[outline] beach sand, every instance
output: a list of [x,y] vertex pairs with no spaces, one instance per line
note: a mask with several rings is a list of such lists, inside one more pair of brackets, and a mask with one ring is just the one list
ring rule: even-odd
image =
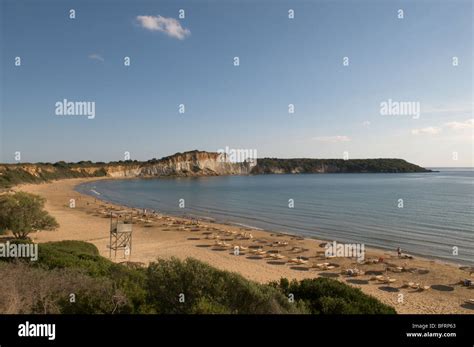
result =
[[[123,251],[118,253],[115,262],[131,261],[146,264],[159,258],[176,257],[182,259],[193,257],[220,269],[237,272],[249,279],[264,283],[282,278],[295,279],[322,277],[330,277],[359,288],[365,293],[371,295],[392,306],[400,313],[461,313],[474,314],[474,305],[465,304],[466,300],[474,298],[474,289],[462,286],[457,282],[467,278],[474,280],[473,275],[453,264],[447,264],[417,257],[413,259],[400,259],[395,252],[373,249],[366,249],[365,260],[384,258],[384,263],[359,265],[354,258],[338,258],[324,259],[324,241],[243,228],[238,226],[218,224],[208,221],[193,221],[161,214],[153,217],[140,217],[138,208],[134,215],[132,252],[129,259],[124,259]],[[44,242],[66,240],[80,240],[94,243],[104,257],[109,257],[109,235],[110,221],[106,213],[110,209],[120,210],[124,208],[73,191],[75,186],[94,179],[61,180],[43,184],[20,185],[13,189],[41,195],[47,199],[46,208],[57,220],[60,226],[57,230],[37,232],[30,235],[35,242]],[[364,271],[364,275],[352,277],[342,274],[342,269],[357,268]],[[373,279],[377,275],[388,276],[397,280],[393,283],[385,284]],[[425,290],[417,290],[403,285],[411,282],[432,288]],[[330,262],[330,269],[322,270],[311,265]],[[304,264],[292,264],[287,261],[299,257],[308,262]],[[243,246],[240,256],[234,254],[233,245]],[[387,264],[390,269],[404,267],[403,272],[385,271]],[[267,253],[259,255],[250,252],[260,247]],[[273,254],[277,252],[286,258],[270,258],[268,254]],[[69,199],[75,199],[76,208],[69,208]],[[217,242],[229,244],[228,248],[214,245]],[[238,239],[250,233],[254,237],[250,239]]]

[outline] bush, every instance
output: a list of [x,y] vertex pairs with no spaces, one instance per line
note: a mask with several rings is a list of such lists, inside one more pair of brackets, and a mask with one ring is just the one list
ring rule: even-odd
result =
[[39,252],[38,265],[46,269],[69,268],[81,269],[82,270],[89,275],[95,277],[108,275],[111,269],[111,267],[118,266],[109,260],[99,255],[99,251],[94,245],[80,241],[63,241],[59,242],[54,242],[39,244],[38,254]]
[[365,294],[359,288],[354,288],[335,280],[326,278],[318,278],[314,279],[305,279],[299,282],[294,280],[290,282],[286,279],[282,279],[279,283],[275,282],[271,283],[272,286],[281,290],[287,295],[293,294],[296,301],[303,301],[312,314],[391,314],[396,313],[394,308],[384,304],[375,298]]
[[[183,261],[174,258],[170,260],[159,260],[155,263],[150,264],[147,271],[147,281],[148,301],[160,313],[197,313],[205,311],[207,313],[228,313],[245,314],[300,313],[299,308],[289,303],[288,299],[274,288],[249,281],[237,274],[218,270],[202,262],[192,259],[187,259]],[[179,302],[179,294],[184,294],[184,303]]]
[[117,264],[99,255],[99,251],[95,245],[81,241],[61,241],[59,242],[54,242],[39,244],[39,258],[36,266],[47,269],[74,269],[79,270],[91,277],[108,279],[128,297],[130,304],[129,313],[149,313],[150,309],[146,308],[145,269],[129,269],[123,265]]
[[[130,311],[127,298],[120,290],[116,289],[112,281],[103,278],[97,279],[83,274],[80,270],[74,269],[48,270],[32,267],[22,261],[16,263],[0,263],[0,293],[0,313],[5,314],[56,314],[61,313],[106,314],[126,312]],[[71,294],[74,294],[75,302],[70,302]]]

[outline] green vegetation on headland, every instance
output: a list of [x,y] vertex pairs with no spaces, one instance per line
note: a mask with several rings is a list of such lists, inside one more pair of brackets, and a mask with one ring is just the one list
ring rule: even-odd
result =
[[346,160],[340,159],[286,159],[265,158],[258,159],[257,166],[252,169],[252,174],[264,174],[277,172],[290,174],[293,173],[399,173],[422,172],[431,172],[431,171],[401,159],[350,159]]
[[[203,175],[242,174],[319,173],[393,173],[426,172],[430,171],[401,159],[353,159],[349,160],[335,159],[284,159],[266,158],[258,159],[256,165],[252,166],[248,163],[231,164],[220,161],[218,153],[195,151],[182,153],[177,153],[172,156],[144,161],[129,160],[106,163],[101,162],[95,163],[88,161],[83,161],[75,163],[58,162],[53,164],[44,163],[0,164],[0,188],[8,188],[18,184],[27,183],[40,183],[58,179],[113,176],[118,177],[125,176],[130,177],[171,176],[175,175],[184,176],[192,175],[197,176]],[[181,161],[186,161],[190,170],[184,169],[185,165],[177,165]],[[214,171],[215,167],[219,167],[219,171]]]
[[394,309],[363,293],[357,289],[331,279],[321,278],[290,282],[286,279],[268,284],[260,284],[246,279],[238,274],[219,270],[194,259],[179,260],[173,258],[169,260],[158,260],[145,267],[132,263],[118,264],[100,256],[95,245],[79,241],[62,241],[51,243],[39,244],[39,258],[36,263],[29,260],[0,261],[0,313],[12,313],[123,314],[127,313],[138,314],[394,314]]

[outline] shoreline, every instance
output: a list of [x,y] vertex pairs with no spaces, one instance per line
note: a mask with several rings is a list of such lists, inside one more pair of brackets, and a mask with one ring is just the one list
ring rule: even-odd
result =
[[[329,277],[359,288],[365,293],[371,295],[392,306],[400,313],[474,313],[474,307],[465,307],[465,301],[474,297],[474,291],[456,284],[460,280],[474,277],[468,272],[460,269],[457,265],[419,257],[412,259],[399,259],[394,252],[370,247],[366,248],[366,259],[384,258],[385,262],[360,265],[356,263],[354,258],[336,258],[329,260],[321,256],[322,245],[329,241],[278,232],[251,229],[243,226],[186,218],[161,213],[144,221],[139,220],[138,209],[131,207],[125,208],[137,212],[137,221],[134,221],[133,246],[130,261],[147,264],[159,257],[166,258],[174,256],[182,259],[192,257],[205,262],[220,269],[237,272],[247,278],[263,283],[283,277],[300,280],[306,278]],[[25,184],[13,188],[14,191],[24,191],[40,195],[47,199],[45,209],[58,219],[60,227],[57,231],[46,231],[35,233],[30,235],[35,242],[44,242],[66,240],[80,240],[90,242],[97,246],[101,255],[108,257],[109,219],[103,213],[108,209],[124,209],[119,205],[110,203],[93,196],[77,192],[75,188],[78,184],[117,178],[99,177],[61,180],[39,184]],[[218,238],[230,244],[239,244],[244,250],[239,256],[233,255],[233,250],[228,248],[221,249],[214,245]],[[367,273],[380,274],[396,279],[393,283],[386,284],[371,280]],[[367,274],[357,277],[349,277],[341,274],[341,269],[359,268]],[[421,292],[403,286],[411,281],[432,287]],[[403,267],[414,271],[396,273],[385,270],[394,266]],[[332,263],[333,268],[323,270],[312,266],[327,261]],[[287,260],[300,257],[307,262],[302,264],[287,263]],[[250,253],[253,249],[263,248],[265,256]],[[239,239],[241,233],[252,233],[253,239]],[[76,199],[76,209],[69,208],[68,203],[71,198]],[[276,253],[286,258],[266,258]],[[403,294],[404,301],[399,303],[399,294]],[[123,261],[120,256],[116,261]]]
[[[197,215],[193,217],[185,214],[180,215],[169,212],[160,212],[160,214],[175,218],[179,218],[189,220],[198,220],[202,222],[213,223],[229,226],[233,226],[271,233],[284,235],[297,238],[303,238],[309,240],[314,240],[318,242],[333,242],[334,240],[328,240],[320,238],[316,236],[311,236],[299,234],[294,234],[287,231],[280,231],[267,229],[243,223],[223,220],[219,220],[218,218],[201,216]],[[82,192],[77,189],[82,183],[93,183],[96,181],[103,181],[130,180],[153,179],[159,179],[156,177],[146,177],[142,178],[132,177],[106,177],[102,178],[86,178],[84,182],[78,183],[73,190],[80,194],[98,199],[104,202],[130,209],[144,209],[140,207],[115,203],[101,198],[100,194],[96,196],[88,193]],[[426,255],[415,251],[410,251],[408,254],[424,261],[433,261],[441,265],[445,265],[457,267],[461,267],[465,266],[474,267],[474,260],[470,262],[455,262],[454,260],[438,258],[438,257]],[[369,245],[365,248],[380,252],[390,253],[391,255],[395,255],[396,253],[393,249],[386,247]],[[345,241],[335,240],[339,243],[353,243],[356,241]],[[163,178],[173,179],[173,177],[165,177]],[[197,177],[188,177],[192,179]]]

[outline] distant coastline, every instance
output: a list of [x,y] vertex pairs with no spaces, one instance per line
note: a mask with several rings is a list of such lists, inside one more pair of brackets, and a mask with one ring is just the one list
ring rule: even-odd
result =
[[76,163],[69,163],[62,161],[54,163],[34,163],[0,164],[0,188],[7,188],[24,183],[40,183],[58,179],[100,177],[123,178],[132,177],[142,178],[149,177],[178,177],[236,175],[287,174],[359,173],[402,173],[429,172],[433,171],[408,162],[402,159],[308,159],[288,159],[266,158],[259,159],[255,162],[231,162],[218,153],[193,150],[158,159],[153,159],[146,161],[127,160],[106,163],[102,162],[81,161]]

